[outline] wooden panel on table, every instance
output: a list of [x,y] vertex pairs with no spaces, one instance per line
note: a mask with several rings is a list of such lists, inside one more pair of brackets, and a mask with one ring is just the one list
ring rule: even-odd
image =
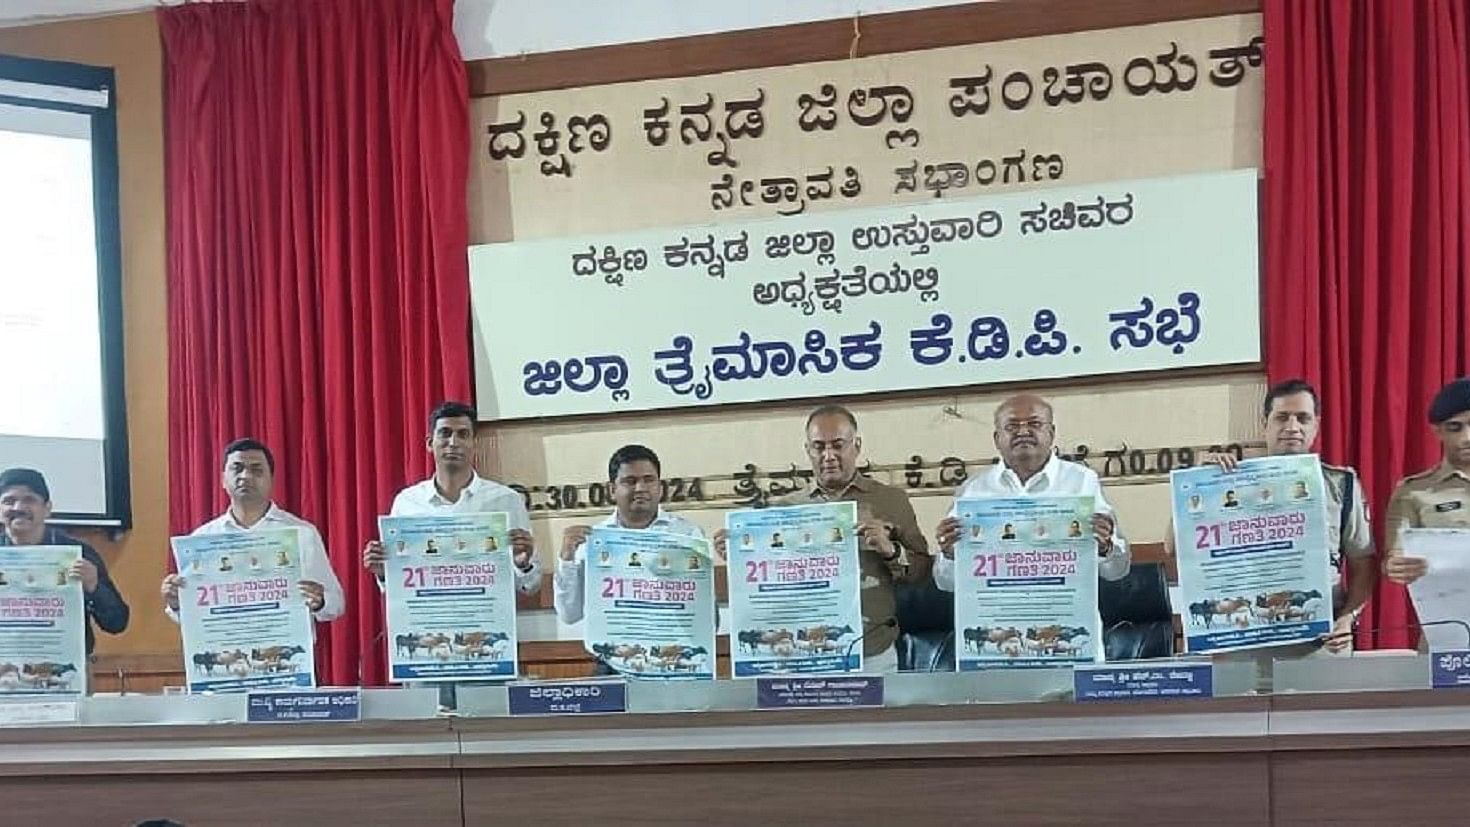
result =
[[98,726],[50,727],[42,728],[0,727],[0,779],[62,774],[224,774],[272,771],[345,771],[376,770],[388,766],[405,770],[448,770],[460,744],[447,719],[433,718],[424,720],[343,722],[337,723]]
[[1470,789],[1464,782],[1470,775],[1470,747],[1450,748],[1414,748],[1281,752],[1272,755],[1272,824],[1281,827],[1315,827],[1319,825],[1464,825],[1470,822]]
[[891,825],[895,823],[1029,825],[1124,824],[1134,827],[1200,824],[1267,824],[1269,813],[1267,755],[1165,754],[1146,756],[1052,757],[1001,760],[801,762],[710,765],[699,767],[643,766],[464,772],[464,806],[467,825],[533,814],[539,825],[700,823],[706,825],[799,824]]
[[454,719],[464,752],[455,765],[469,769],[521,769],[618,766],[630,763],[683,764],[850,760],[943,759],[964,760],[1071,755],[1080,751],[1100,755],[1145,754],[1155,752],[1242,752],[1257,749],[1266,731],[1267,697],[1236,697],[1190,702],[1121,702],[1104,705],[1063,702],[764,711],[729,711],[671,714]]
[[235,774],[224,777],[208,775],[145,775],[67,776],[0,778],[0,798],[4,799],[2,823],[16,825],[131,825],[145,819],[167,818],[191,827],[258,827],[266,824],[327,826],[397,825],[436,827],[462,824],[458,780],[452,772],[403,771],[343,772],[294,770],[290,772]]

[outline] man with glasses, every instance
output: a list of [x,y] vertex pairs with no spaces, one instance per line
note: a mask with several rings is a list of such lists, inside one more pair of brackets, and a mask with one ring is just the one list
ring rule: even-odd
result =
[[956,509],[960,499],[1033,497],[1037,496],[1093,496],[1096,510],[1090,520],[1099,555],[1098,574],[1101,579],[1112,581],[1126,577],[1131,566],[1128,543],[1118,531],[1113,509],[1103,494],[1097,474],[1085,465],[1060,459],[1053,450],[1055,434],[1053,412],[1050,404],[1039,396],[1024,394],[1006,399],[995,411],[993,439],[1002,461],[970,477],[956,492],[956,505],[936,529],[936,539],[941,552],[934,565],[934,579],[940,589],[954,591],[954,549],[962,528]]
[[[932,559],[906,492],[860,475],[857,464],[863,447],[854,414],[839,405],[824,405],[810,413],[806,427],[806,448],[815,480],[811,487],[771,503],[782,506],[845,501],[857,503],[863,632],[864,672],[897,672],[899,663],[895,644],[899,636],[895,583],[923,584],[928,577]],[[716,551],[723,557],[728,536],[725,529],[719,529],[713,538]]]

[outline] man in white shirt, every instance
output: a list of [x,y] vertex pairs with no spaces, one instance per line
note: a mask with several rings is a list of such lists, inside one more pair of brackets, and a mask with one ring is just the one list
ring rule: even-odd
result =
[[[518,591],[527,594],[538,593],[542,584],[541,567],[535,557],[528,513],[521,495],[507,486],[479,476],[473,465],[476,438],[475,429],[476,411],[467,404],[449,401],[439,404],[429,415],[426,445],[434,460],[435,472],[430,478],[404,488],[396,495],[389,511],[389,516],[422,516],[503,512],[509,514],[509,535]],[[386,555],[380,539],[372,539],[364,547],[362,562],[382,587]],[[440,707],[447,711],[457,707],[456,683],[439,683]],[[465,683],[500,683],[504,681],[464,682]]]
[[[431,412],[426,447],[434,458],[435,472],[430,478],[404,488],[394,497],[389,516],[424,516],[473,513],[504,512],[509,515],[509,534],[518,590],[533,595],[541,588],[542,576],[539,563],[535,558],[529,518],[522,496],[512,488],[479,476],[473,466],[475,443],[475,410],[464,403],[444,402]],[[367,542],[363,552],[363,565],[382,583],[385,552],[379,539]]]
[[[1114,511],[1103,494],[1097,474],[1085,465],[1062,460],[1053,451],[1055,433],[1052,407],[1039,396],[1024,394],[1005,400],[995,411],[993,439],[1002,461],[970,477],[956,493],[956,500],[997,497],[1064,496],[1094,496],[1096,505],[1091,524],[1100,557],[1098,568],[1099,578],[1112,581],[1126,577],[1130,568],[1129,545],[1117,530]],[[936,537],[941,554],[935,561],[933,572],[936,586],[947,591],[954,591],[954,548],[962,528],[955,508],[936,528]]]
[[[661,464],[656,454],[647,447],[634,444],[619,448],[609,460],[608,477],[616,510],[597,526],[657,531],[701,538],[705,536],[702,528],[683,517],[663,511],[659,505],[662,494]],[[577,623],[584,617],[584,589],[586,540],[593,527],[588,525],[572,525],[565,529],[553,580],[555,609],[560,620],[567,624]]]
[[[231,503],[224,513],[195,529],[192,535],[204,535],[292,528],[299,529],[302,575],[297,587],[317,622],[328,622],[340,616],[345,608],[343,591],[333,570],[320,534],[313,524],[277,506],[272,500],[275,464],[273,455],[265,445],[253,439],[238,439],[226,446],[222,483]],[[167,614],[178,622],[178,593],[185,580],[181,574],[169,574],[163,579],[161,590]]]

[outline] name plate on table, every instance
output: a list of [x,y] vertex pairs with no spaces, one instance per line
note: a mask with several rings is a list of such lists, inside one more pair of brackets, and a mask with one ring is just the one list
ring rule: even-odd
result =
[[883,678],[874,676],[846,676],[842,677],[769,677],[757,678],[757,709],[861,707],[881,706],[883,702]]
[[1208,663],[1175,663],[1164,665],[1145,665],[1140,663],[1132,666],[1116,665],[1082,666],[1074,668],[1074,689],[1076,702],[1085,702],[1139,699],[1210,698],[1213,694],[1212,666]]
[[601,681],[597,682],[573,682],[542,684],[511,684],[507,685],[509,710],[512,715],[564,715],[626,713],[626,683],[621,681]]
[[1431,687],[1436,688],[1451,688],[1470,687],[1470,650],[1442,650],[1430,653]]
[[334,690],[253,692],[247,695],[247,722],[255,723],[359,721],[361,713],[361,694],[359,689]]
[[12,701],[0,702],[0,726],[25,726],[55,724],[75,724],[78,719],[78,704],[76,700],[35,700],[31,701]]

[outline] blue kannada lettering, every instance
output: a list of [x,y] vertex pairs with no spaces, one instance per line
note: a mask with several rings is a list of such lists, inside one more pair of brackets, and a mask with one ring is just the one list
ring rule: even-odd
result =
[[[955,354],[955,344],[952,335],[955,325],[951,316],[942,312],[931,315],[928,327],[913,328],[908,335],[912,359],[916,364],[929,366],[947,363]],[[963,354],[958,360],[987,361],[1001,359],[1011,355],[1011,331],[1003,318],[991,315],[982,315],[971,320]],[[1042,307],[1033,317],[1033,333],[1027,336],[1015,355],[1054,356],[1062,354],[1068,349],[1069,337],[1059,326],[1059,318],[1054,310]],[[1073,352],[1080,352],[1080,348],[1074,347]]]
[[627,363],[621,356],[606,355],[570,359],[563,361],[527,362],[523,368],[523,389],[528,396],[556,395],[564,388],[576,393],[588,393],[602,387],[611,392],[611,398],[615,401],[626,401],[631,397],[626,387],[629,377]]
[[1202,302],[1197,293],[1186,291],[1177,295],[1177,308],[1167,307],[1157,310],[1154,300],[1147,296],[1141,297],[1139,309],[1109,313],[1109,321],[1117,325],[1110,333],[1109,341],[1114,351],[1127,347],[1135,349],[1144,348],[1156,343],[1170,348],[1175,355],[1183,354],[1186,345],[1195,342],[1201,333],[1200,309]]
[[[1003,319],[991,315],[975,318],[971,323],[967,347],[970,358],[979,361],[1002,358],[1009,354],[1010,346],[1009,332]],[[983,350],[978,345],[988,337],[990,341]]]
[[[671,342],[671,348],[654,352],[654,359],[661,363],[654,372],[654,378],[678,395],[692,394],[699,400],[710,399],[717,383],[794,375],[829,374],[840,366],[851,371],[868,371],[880,364],[882,353],[881,324],[871,320],[865,331],[840,335],[837,348],[829,347],[826,333],[817,329],[808,330],[803,337],[801,354],[792,343],[778,340],[756,342],[748,331],[740,331],[734,343],[717,345],[710,348],[711,363],[700,368],[695,366],[693,357],[694,341],[689,335],[676,335]],[[702,372],[704,378],[700,383],[693,380]]]
[[[1054,355],[1062,353],[1066,348],[1068,339],[1065,333],[1056,329],[1057,319],[1053,310],[1041,309],[1034,316],[1033,327],[1036,332],[1026,338],[1024,346],[1025,352],[1031,356]],[[1043,339],[1043,335],[1049,335],[1050,341]]]
[[693,339],[686,335],[680,335],[673,338],[670,349],[659,351],[654,354],[655,360],[665,363],[655,370],[655,379],[665,385],[678,395],[688,395],[692,393],[696,399],[703,400],[709,399],[713,392],[713,385],[708,364],[703,368],[703,381],[694,382],[695,372],[692,362]]

